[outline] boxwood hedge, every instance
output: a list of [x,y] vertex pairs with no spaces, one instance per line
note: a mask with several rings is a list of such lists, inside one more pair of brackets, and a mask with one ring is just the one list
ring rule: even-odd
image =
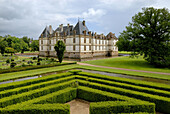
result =
[[[156,105],[156,110],[160,112],[166,113],[170,113],[170,86],[168,85],[151,83],[142,81],[138,81],[129,79],[113,77],[97,74],[82,72],[75,70],[70,72],[52,75],[47,76],[45,77],[7,84],[2,84],[0,87],[0,113],[6,113],[7,111],[10,113],[37,113],[38,111],[41,113],[49,113],[50,110],[52,114],[53,113],[70,113],[68,104],[62,104],[76,98],[82,99],[94,103],[90,103],[90,114],[99,113],[97,114],[104,113],[114,113],[112,112],[119,113],[155,113],[155,103]],[[48,106],[52,107],[53,103],[58,108],[49,108]]]

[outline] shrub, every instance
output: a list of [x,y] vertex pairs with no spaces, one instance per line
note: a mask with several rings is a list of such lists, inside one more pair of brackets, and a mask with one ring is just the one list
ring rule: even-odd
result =
[[12,59],[11,57],[11,62],[14,61],[13,57]]
[[22,87],[11,89],[5,91],[1,91],[0,94],[0,98],[6,97],[17,94],[21,94],[21,93],[30,91],[31,90],[40,89],[45,87],[48,86],[61,83],[64,82],[72,80],[76,77],[73,76],[71,77],[67,77],[55,80],[51,80],[43,82],[42,82],[35,84],[30,85]]
[[42,61],[42,58],[38,58],[38,62]]
[[147,104],[140,102],[136,102],[138,103],[133,102],[119,101],[107,101],[109,102],[104,102],[90,103],[90,114],[109,114],[110,112],[119,113],[129,113],[142,112],[146,112],[152,114],[150,113],[154,114],[155,112],[155,104],[151,104],[145,103]]
[[9,97],[5,97],[0,100],[0,107],[6,107],[6,106],[22,102],[27,100],[31,100],[30,99],[39,97],[53,92],[56,91],[63,89],[70,86],[70,84],[74,81],[69,81],[64,83],[58,84],[56,84],[49,86],[39,89],[34,90],[32,91],[21,93],[22,94],[13,95]]
[[138,86],[124,83],[117,82],[113,81],[109,81],[105,79],[90,78],[83,76],[79,76],[76,78],[92,82],[103,84],[112,86],[119,87],[132,90],[143,92],[153,94],[162,96],[166,97],[170,97],[170,92],[162,90],[151,88]]
[[13,61],[10,65],[11,68],[15,67],[16,65],[15,61],[14,63]]
[[33,62],[31,60],[26,63],[30,64],[33,64]]
[[13,89],[19,87],[27,86],[32,84],[36,84],[42,82],[44,82],[52,80],[61,78],[66,77],[71,75],[71,73],[67,72],[65,73],[58,74],[48,75],[48,77],[44,77],[38,78],[31,80],[25,80],[23,81],[10,83],[1,85],[0,87],[0,91],[8,90],[9,89]]
[[116,93],[121,95],[125,95],[131,97],[143,100],[152,102],[156,104],[156,110],[161,112],[166,113],[170,112],[170,109],[167,107],[170,107],[170,98],[166,97],[158,96],[159,95],[154,95],[146,93],[130,90],[116,87],[113,86],[103,85],[96,83],[89,82],[85,81],[79,81],[79,85],[81,85],[91,87],[97,89],[101,89],[99,90],[106,91]]
[[41,65],[41,63],[39,62],[37,62],[37,65]]
[[51,58],[51,61],[54,62],[55,61],[54,58]]
[[33,105],[28,106],[30,105],[25,106],[27,107],[23,106],[15,108],[6,109],[0,110],[0,113],[5,114],[19,114],[17,113],[26,114],[70,114],[70,108],[69,104],[31,104]]
[[18,67],[10,69],[12,68],[9,69],[6,69],[0,70],[0,74],[3,73],[15,72],[29,70],[34,69],[45,68],[59,66],[65,65],[76,64],[76,62],[72,62],[74,63],[60,63],[62,64],[58,63],[45,65],[39,65],[31,66],[21,67],[20,68]]
[[6,63],[10,63],[11,62],[9,58],[8,60],[7,58]]
[[38,58],[36,57],[31,58],[34,60],[35,60]]
[[104,75],[91,73],[87,72],[89,73],[85,72],[80,72],[77,74],[84,76],[96,78],[100,79],[104,79],[106,80],[118,82],[125,83],[129,84],[134,85],[145,87],[153,88],[163,90],[170,91],[170,86],[169,86],[166,84],[159,84],[151,82],[142,81],[138,80],[138,81],[131,79],[116,77]]
[[22,67],[25,67],[26,66],[24,62],[22,65]]

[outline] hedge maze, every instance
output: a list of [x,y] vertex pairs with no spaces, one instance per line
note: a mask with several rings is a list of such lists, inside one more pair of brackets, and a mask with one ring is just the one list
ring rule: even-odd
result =
[[6,84],[0,85],[0,113],[4,114],[8,113],[8,114],[12,113],[13,114],[17,113],[40,114],[46,114],[50,113],[51,114],[55,113],[60,114],[70,114],[70,105],[65,103],[76,98],[85,100],[90,102],[90,114],[100,114],[123,113],[155,113],[155,110],[159,112],[166,113],[170,113],[170,85],[157,84],[149,82],[142,81],[138,81],[130,79],[121,78],[102,75],[78,71],[79,70],[74,70],[69,72],[59,74],[51,75],[35,79],[28,80]]

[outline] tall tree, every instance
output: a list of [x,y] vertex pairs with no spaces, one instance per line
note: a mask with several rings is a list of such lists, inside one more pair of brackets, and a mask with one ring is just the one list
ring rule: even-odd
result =
[[118,48],[119,51],[132,51],[132,44],[130,43],[132,43],[126,35],[128,35],[126,31],[123,31],[119,37],[118,39],[120,40],[116,43],[116,44]]
[[39,41],[37,40],[33,40],[30,46],[31,46],[31,51],[39,51]]
[[25,43],[27,43],[28,46],[30,46],[30,38],[29,38],[26,36],[25,36],[22,38]]
[[14,48],[15,52],[20,52],[21,51],[21,47],[20,43],[12,43],[12,48]]
[[11,57],[14,52],[14,49],[10,47],[6,47],[5,50],[6,53],[11,53]]
[[165,8],[161,9],[156,9],[152,7],[148,8],[143,8],[141,12],[132,17],[132,21],[126,28],[126,33],[128,34],[122,35],[121,33],[122,37],[129,39],[132,43],[132,45],[133,51],[139,53],[137,54],[142,54],[144,55],[144,59],[148,61],[150,63],[159,67],[170,67],[170,15],[169,10]]
[[65,47],[66,47],[63,41],[59,40],[60,41],[56,41],[58,42],[56,43],[54,48],[57,54],[58,59],[60,63],[62,62],[64,55]]
[[23,41],[23,39],[20,39],[20,47],[21,53],[25,53],[23,52],[29,50],[28,44]]
[[0,51],[2,55],[5,53],[5,47],[9,46],[8,45],[8,43],[4,40],[0,40]]

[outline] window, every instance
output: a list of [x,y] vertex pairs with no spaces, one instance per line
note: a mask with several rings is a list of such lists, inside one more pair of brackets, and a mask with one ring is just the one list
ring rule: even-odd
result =
[[75,43],[76,42],[74,37],[73,39],[73,43]]
[[97,46],[95,46],[95,50],[97,50]]
[[64,39],[64,43],[66,43],[66,39]]
[[41,46],[41,50],[43,50],[43,46]]
[[73,45],[73,51],[75,51],[75,45]]
[[86,43],[86,38],[84,38],[84,43]]
[[91,50],[91,46],[89,46],[89,50]]
[[100,47],[99,45],[99,49],[100,51]]
[[51,44],[51,40],[49,40],[49,44]]
[[86,46],[84,46],[84,51],[86,51]]
[[89,43],[91,43],[91,38],[89,38]]
[[99,39],[99,43],[100,45],[100,41]]
[[49,46],[49,50],[51,50],[51,46]]
[[43,44],[43,40],[41,40],[41,44]]
[[95,39],[96,45],[97,43],[97,39]]

